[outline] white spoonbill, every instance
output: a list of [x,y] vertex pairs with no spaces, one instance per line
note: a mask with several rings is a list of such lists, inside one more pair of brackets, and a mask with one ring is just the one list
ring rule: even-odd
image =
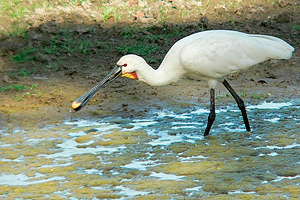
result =
[[215,119],[215,88],[217,83],[221,82],[233,96],[236,101],[238,106],[242,113],[243,118],[247,131],[251,131],[246,111],[243,100],[237,94],[225,79],[225,76],[248,68],[254,65],[270,59],[289,59],[292,55],[294,48],[283,40],[272,36],[253,34],[248,34],[240,32],[227,30],[211,30],[193,34],[178,41],[169,50],[159,68],[156,70],[149,66],[143,58],[132,54],[121,57],[114,69],[110,72],[108,76],[87,92],[72,103],[72,108],[77,111],[84,106],[96,92],[108,83],[120,76],[139,80],[153,86],[159,86],[168,84],[177,80],[185,76],[189,76],[196,79],[207,81],[210,88],[210,112],[207,125],[204,136],[208,135]]

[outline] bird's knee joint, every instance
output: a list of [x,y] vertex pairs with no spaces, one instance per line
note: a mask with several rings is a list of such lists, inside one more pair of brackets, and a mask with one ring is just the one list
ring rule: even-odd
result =
[[214,113],[210,113],[208,117],[208,121],[214,121],[216,116],[216,114]]
[[238,102],[238,107],[240,108],[244,108],[245,106],[244,101],[242,100]]

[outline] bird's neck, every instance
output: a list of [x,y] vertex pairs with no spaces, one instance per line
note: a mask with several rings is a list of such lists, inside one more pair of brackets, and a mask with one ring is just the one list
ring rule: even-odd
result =
[[176,81],[181,78],[181,76],[185,73],[181,70],[179,66],[171,60],[167,58],[161,63],[160,67],[156,70],[146,63],[145,63],[143,67],[141,67],[141,70],[137,70],[136,72],[139,80],[148,84],[152,86],[160,86],[169,84]]

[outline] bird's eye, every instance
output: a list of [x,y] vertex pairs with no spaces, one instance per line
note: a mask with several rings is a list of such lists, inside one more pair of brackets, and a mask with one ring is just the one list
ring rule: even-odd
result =
[[122,66],[126,67],[128,65],[126,63]]

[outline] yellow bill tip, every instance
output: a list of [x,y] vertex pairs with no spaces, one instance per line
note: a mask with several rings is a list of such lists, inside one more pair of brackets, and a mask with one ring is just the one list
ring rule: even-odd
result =
[[71,106],[72,106],[72,109],[75,110],[82,104],[76,101],[74,101]]

